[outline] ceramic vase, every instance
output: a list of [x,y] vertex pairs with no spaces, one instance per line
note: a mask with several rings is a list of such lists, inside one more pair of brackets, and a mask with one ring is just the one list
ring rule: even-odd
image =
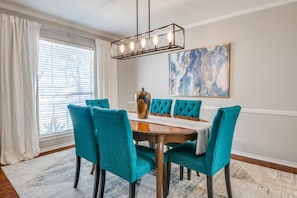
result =
[[147,119],[149,115],[150,109],[150,105],[151,97],[150,93],[144,90],[144,88],[142,88],[142,90],[137,92],[135,95],[136,104],[137,108],[137,114],[139,119]]

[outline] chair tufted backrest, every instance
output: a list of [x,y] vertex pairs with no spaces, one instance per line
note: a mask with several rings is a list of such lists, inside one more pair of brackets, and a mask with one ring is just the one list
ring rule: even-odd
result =
[[86,105],[89,106],[93,107],[96,106],[103,108],[108,108],[108,109],[110,108],[108,99],[106,98],[104,99],[98,99],[86,100]]
[[96,135],[96,131],[92,109],[91,107],[87,106],[82,106],[70,104],[69,103],[68,108],[71,118],[73,126],[74,136],[76,155],[77,155],[90,161],[96,164],[100,163],[99,162],[99,156],[97,139]]
[[230,161],[233,138],[234,131],[238,116],[240,112],[241,107],[237,105],[230,107],[226,107],[218,109],[213,121],[210,133],[210,136],[208,140],[206,152],[205,157],[205,162],[207,165],[207,169],[208,175],[212,175],[228,164]]
[[150,114],[153,115],[161,115],[170,116],[171,109],[172,103],[172,99],[152,99],[151,105],[150,108]]
[[184,100],[176,99],[175,102],[173,115],[175,116],[173,117],[180,117],[178,116],[184,117],[195,118],[199,118],[200,114],[201,101],[199,100]]

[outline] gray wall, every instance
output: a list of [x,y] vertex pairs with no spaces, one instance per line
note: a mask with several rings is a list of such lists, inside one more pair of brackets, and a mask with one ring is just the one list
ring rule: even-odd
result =
[[[297,167],[297,157],[295,153],[297,149],[297,102],[296,82],[293,80],[297,74],[296,60],[297,56],[297,25],[295,21],[297,17],[297,2],[286,5],[252,13],[204,25],[186,29],[186,49],[198,48],[218,43],[231,42],[230,75],[230,98],[214,98],[192,97],[187,99],[198,99],[202,100],[201,118],[212,121],[218,107],[240,104],[242,109],[236,128],[233,145],[233,153],[245,156],[286,165]],[[134,94],[143,87],[150,92],[153,98],[180,98],[169,96],[169,76],[168,53],[155,55],[118,62],[118,73],[119,107],[129,110],[135,110],[134,99]]]

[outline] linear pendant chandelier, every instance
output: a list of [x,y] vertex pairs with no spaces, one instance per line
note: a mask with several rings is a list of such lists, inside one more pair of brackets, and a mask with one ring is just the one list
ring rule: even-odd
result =
[[150,0],[148,0],[148,31],[140,34],[138,32],[138,0],[136,0],[136,27],[137,31],[136,35],[118,40],[111,42],[111,57],[113,58],[122,60],[127,59],[134,58],[147,55],[156,54],[165,52],[177,50],[184,49],[185,45],[185,35],[184,28],[174,23],[152,30],[150,28]]

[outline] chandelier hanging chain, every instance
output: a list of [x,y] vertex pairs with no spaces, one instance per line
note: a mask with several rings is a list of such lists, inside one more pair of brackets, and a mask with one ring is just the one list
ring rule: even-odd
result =
[[138,28],[138,0],[136,0],[136,31],[137,35],[136,33],[137,37],[137,42],[138,40],[138,33],[139,35]]
[[148,0],[148,26],[149,36],[150,38],[150,32],[151,30],[150,27],[151,29],[150,24],[150,0]]
[[[139,12],[138,0],[136,0],[136,30],[137,40],[138,42],[139,30],[139,21],[138,10]],[[151,31],[150,27],[151,29],[150,24],[150,0],[148,0],[148,26],[149,38],[150,36],[150,29]]]

